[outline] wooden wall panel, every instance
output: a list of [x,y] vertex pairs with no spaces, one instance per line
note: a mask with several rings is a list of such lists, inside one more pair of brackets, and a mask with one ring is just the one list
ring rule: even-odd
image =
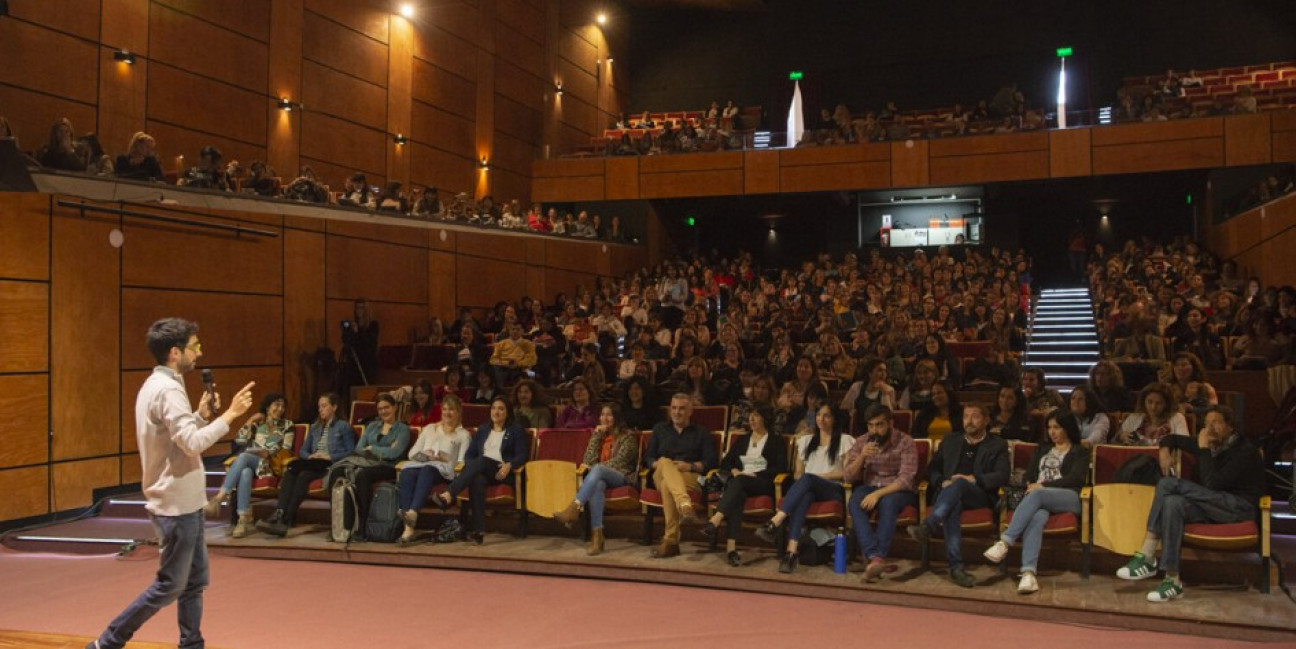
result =
[[1271,130],[1270,117],[1268,112],[1250,115],[1237,115],[1224,118],[1225,156],[1225,164],[1230,166],[1268,164],[1271,160]]
[[142,58],[132,65],[117,61],[113,58],[116,51],[103,47],[99,52],[99,98],[98,125],[96,131],[102,146],[112,153],[128,151],[129,143],[135,132],[142,130],[146,122],[148,61]]
[[674,156],[650,156],[641,158],[640,169],[642,174],[650,174],[666,172],[701,171],[725,169],[740,169],[744,168],[743,154],[738,152],[726,152],[724,153],[698,154]]
[[502,260],[510,257],[501,256],[495,259],[464,256],[458,257],[456,266],[457,300],[459,306],[482,307],[489,307],[502,300],[517,300],[526,286],[526,265]]
[[891,153],[890,143],[870,143],[856,146],[822,147],[796,148],[780,150],[780,162],[783,167],[806,165],[820,165],[889,160]]
[[303,40],[303,55],[307,59],[372,83],[386,87],[388,75],[388,52],[384,44],[308,10],[304,15]]
[[932,157],[976,155],[1044,150],[1048,145],[1048,134],[1044,132],[1032,132],[1028,133],[1000,134],[930,140],[930,148]]
[[[498,21],[495,26],[495,53],[497,58],[519,68],[528,74],[544,79],[547,75],[547,65],[544,55],[544,49],[541,43],[530,39]],[[536,26],[541,27],[542,23],[537,21]]]
[[56,396],[76,395],[74,405],[65,403],[53,409],[52,459],[59,460],[100,456],[117,453],[119,445],[118,427],[104,422],[119,422],[119,374],[120,308],[121,249],[111,247],[108,242],[109,231],[120,226],[119,218],[106,215],[78,217],[70,210],[62,209],[53,221],[54,264],[52,269],[50,330],[52,339],[50,388]]
[[1091,129],[1069,129],[1049,132],[1050,177],[1061,177],[1086,176],[1092,174],[1092,162]]
[[[529,105],[517,102],[503,96],[497,96],[494,108],[494,125],[497,132],[505,133],[532,143],[538,142],[541,131],[543,117],[536,104]],[[528,175],[530,165],[528,164]]]
[[545,13],[543,9],[529,4],[521,0],[498,0],[495,5],[495,14],[498,21],[539,47],[545,41],[544,22]]
[[[164,225],[140,219],[126,217],[122,229],[126,242],[122,249],[122,284],[131,287],[160,287],[280,295],[283,291],[283,261],[282,242],[278,237],[242,236],[192,227]],[[184,216],[193,220],[229,224],[228,220],[190,215]],[[279,228],[256,225],[257,229],[282,232]],[[107,247],[106,234],[100,243]]]
[[597,68],[598,50],[597,46],[584,38],[578,33],[568,29],[561,29],[558,38],[558,56],[572,63],[579,69],[592,76]]
[[[327,162],[382,177],[386,175],[386,162],[385,149],[387,138],[383,131],[364,127],[321,114],[307,111],[301,116],[302,133],[301,156]],[[374,180],[370,178],[371,185]]]
[[224,0],[219,3],[213,3],[206,0],[153,0],[154,4],[164,5],[213,23],[262,42],[269,41],[269,26],[270,4],[261,0]]
[[267,133],[267,118],[264,94],[255,93],[189,73],[155,61],[149,66],[148,81],[148,114],[150,121],[159,121],[184,128],[222,136],[263,148]]
[[544,269],[546,295],[549,299],[561,292],[565,292],[570,296],[582,289],[592,290],[596,276],[591,274],[551,268]]
[[[0,73],[0,82],[92,105],[97,103],[97,79],[85,71],[95,69],[98,59],[97,48],[92,44],[76,38],[34,25],[14,20],[0,20],[0,60],[11,62]],[[47,115],[47,120],[52,123],[55,117]],[[37,54],[56,52],[57,56]]]
[[602,250],[602,246],[592,246],[588,243],[557,239],[545,241],[545,252],[546,266],[550,267],[587,273],[596,273],[601,265],[606,265],[606,259],[608,252]]
[[[106,49],[122,48],[147,55],[149,51],[148,16],[150,8],[150,0],[118,0],[103,7],[100,25],[94,25],[95,34],[87,37],[92,40],[99,39]],[[79,0],[63,0],[83,5]],[[57,3],[33,3],[53,5]]]
[[458,2],[456,3],[447,3],[437,6],[433,20],[426,20],[416,21],[416,26],[421,28],[429,24],[440,32],[470,41],[475,41],[483,36],[486,26],[481,24],[487,20],[483,15],[482,2]]
[[640,180],[641,196],[655,198],[699,196],[721,196],[741,193],[743,189],[743,173],[741,169],[731,170],[701,171],[685,173],[641,173]]
[[47,26],[60,31],[65,31],[87,40],[96,40],[100,34],[100,7],[94,3],[87,3],[82,0],[42,0],[29,2],[11,2],[10,13],[13,17]]
[[4,254],[0,254],[0,278],[12,279],[45,280],[49,278],[50,253],[50,196],[38,194],[8,194],[3,215],[0,219],[0,241],[4,241]]
[[589,138],[594,135],[602,135],[604,122],[594,104],[574,94],[569,95],[565,93],[562,100],[562,109],[559,116],[562,124],[569,126],[578,133],[578,137],[574,140],[577,145],[584,146],[589,144]]
[[531,181],[530,177],[502,168],[496,168],[493,164],[490,173],[490,193],[500,202],[507,200],[517,199],[524,204],[530,204]]
[[1271,145],[1272,157],[1273,162],[1296,162],[1296,131],[1273,132]]
[[413,182],[425,185],[439,187],[445,193],[472,192],[476,169],[474,160],[415,143],[410,145],[411,153],[411,177]]
[[306,0],[306,9],[346,26],[382,43],[389,42],[389,23],[393,8],[391,4],[381,0]]
[[420,102],[414,102],[412,112],[412,127],[410,132],[411,138],[415,141],[470,160],[474,158],[476,153],[473,121],[431,105]]
[[640,193],[639,182],[639,159],[635,157],[626,157],[622,158],[609,158],[606,162],[606,186],[605,196],[607,200],[629,200],[639,198]]
[[421,270],[427,267],[426,248],[394,243],[385,243],[331,236],[326,241],[325,271],[327,298],[353,300],[361,297],[376,301],[424,304],[427,296],[426,276]]
[[598,79],[594,72],[594,66],[585,68],[564,58],[559,58],[555,63],[555,81],[561,80],[563,84],[564,96],[569,93],[588,103],[593,103],[597,100],[599,89]]
[[[173,10],[163,5],[155,5],[149,13],[149,58],[194,73],[215,79],[256,92],[264,92],[268,83],[267,48],[264,38],[257,40],[218,26],[206,20]],[[263,34],[270,14],[264,12],[266,24],[259,31]]]
[[421,59],[415,58],[413,62],[412,92],[415,99],[432,107],[449,112],[469,120],[475,119],[476,109],[476,84],[472,81]]
[[1048,169],[1049,161],[1049,151],[1042,150],[1024,152],[961,156],[938,158],[933,157],[930,161],[930,178],[932,183],[941,184],[995,182],[1037,178],[1042,171]]
[[378,129],[384,129],[386,125],[387,109],[387,92],[382,85],[354,77],[310,61],[304,61],[302,67],[302,102],[309,111],[321,113]]
[[283,364],[283,299],[278,296],[247,295],[150,289],[124,288],[122,292],[122,369],[145,370],[157,365],[144,344],[144,335],[152,323],[161,318],[176,316],[197,322],[200,327],[199,338],[203,346],[203,356],[198,365],[207,367],[277,365]]
[[492,235],[483,233],[467,232],[460,232],[458,237],[457,252],[462,255],[492,259],[515,260],[526,260],[528,237]]
[[428,256],[428,309],[429,317],[440,317],[447,328],[457,316],[457,268],[456,259],[453,254],[438,252],[430,252]]
[[132,484],[141,482],[142,478],[142,466],[139,453],[133,453],[119,456],[121,461],[121,480],[122,484]]
[[56,511],[88,506],[94,503],[93,495],[94,489],[121,485],[121,471],[119,457],[109,457],[58,463],[54,464],[53,475],[54,491],[52,508]]
[[[0,468],[5,468],[46,463],[48,459],[49,445],[49,393],[48,375],[42,374],[26,375],[0,375],[0,411],[5,414],[0,426]],[[76,434],[80,431],[62,431],[63,434]]]
[[1196,119],[1114,125],[1092,129],[1092,140],[1095,147],[1123,144],[1203,138],[1217,138],[1223,135],[1223,118],[1198,118]]
[[0,520],[8,520],[41,515],[50,512],[49,495],[49,466],[39,466],[26,468],[0,471],[0,493],[5,493],[5,498],[0,499]]
[[924,186],[930,183],[929,150],[931,144],[927,141],[910,141],[891,143],[891,186],[898,187]]
[[[604,178],[600,175],[583,177],[559,177],[536,179],[533,183],[532,200],[536,202],[567,201],[599,201],[604,200]],[[642,188],[641,182],[641,195],[646,195]]]
[[[500,171],[509,171],[529,180],[532,165],[537,153],[533,144],[534,140],[526,140],[496,131],[493,150],[490,162],[493,183],[499,181]],[[497,198],[504,196],[512,196],[512,194],[501,194],[497,189],[493,192]]]
[[[303,40],[303,0],[281,0],[271,5],[270,38],[268,56],[268,93],[271,97],[297,99],[302,98]],[[269,114],[267,144],[267,157],[269,165],[283,173],[293,173],[300,168],[300,112],[284,112],[273,104],[267,107]]]
[[[301,404],[324,391],[323,386],[314,385],[313,366],[313,352],[325,345],[327,334],[325,275],[325,235],[318,233],[289,230],[285,232],[283,241],[284,273],[284,382],[285,394],[292,404]],[[291,412],[299,412],[295,407]]]
[[579,176],[594,176],[604,174],[605,158],[574,158],[576,159],[552,160],[536,160],[533,166],[533,176],[537,178]]
[[552,81],[531,73],[502,59],[496,59],[495,72],[495,92],[522,104],[532,106],[540,106],[547,92],[552,90]]
[[822,165],[783,166],[780,177],[780,191],[787,193],[792,192],[822,191],[861,189],[873,187],[885,187],[890,181],[891,170],[889,161],[875,161],[844,164]]
[[1187,140],[1137,143],[1115,146],[1095,146],[1093,150],[1093,170],[1095,174],[1113,174],[1224,166],[1224,144],[1222,138],[1203,138]]
[[554,299],[554,294],[548,291],[545,282],[545,269],[540,267],[526,266],[526,290],[525,294],[539,300],[544,304],[548,304]]
[[423,25],[419,31],[419,36],[415,40],[415,57],[469,81],[477,79],[476,68],[476,55],[465,55],[476,52],[478,44],[463,37],[438,28],[434,25]]
[[43,372],[48,370],[49,338],[48,326],[50,313],[49,284],[33,282],[0,280],[0,351],[0,372]]

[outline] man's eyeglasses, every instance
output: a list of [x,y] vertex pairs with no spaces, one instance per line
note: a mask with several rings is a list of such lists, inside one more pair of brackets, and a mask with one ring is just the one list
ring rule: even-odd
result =
[[202,346],[200,342],[195,342],[191,344],[185,346],[186,349],[191,349],[197,352],[202,353]]

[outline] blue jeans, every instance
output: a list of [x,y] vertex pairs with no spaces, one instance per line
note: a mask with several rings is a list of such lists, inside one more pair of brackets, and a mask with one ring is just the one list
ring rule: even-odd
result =
[[841,500],[845,493],[840,483],[827,480],[815,474],[805,473],[791,486],[778,507],[789,516],[788,539],[799,542],[810,505],[820,501]]
[[411,469],[405,469],[400,472],[398,486],[399,510],[418,510],[426,504],[429,495],[436,484],[440,483],[444,484],[449,483],[436,467],[430,466],[424,466]]
[[936,497],[932,510],[924,521],[934,530],[944,526],[944,535],[948,562],[951,570],[963,567],[961,552],[961,515],[964,509],[977,509],[991,506],[986,492],[974,483],[961,479],[956,479],[948,486],[941,489]]
[[907,506],[916,506],[916,493],[912,491],[898,491],[881,497],[875,506],[878,516],[876,534],[869,520],[870,512],[865,511],[860,503],[866,496],[884,487],[858,486],[853,491],[848,507],[855,533],[865,560],[887,557],[895,530],[896,521],[900,512]]
[[178,649],[202,649],[205,645],[200,628],[203,608],[202,594],[209,582],[208,556],[204,535],[204,513],[200,511],[180,516],[150,516],[160,540],[159,568],[153,583],[113,620],[98,639],[100,649],[121,649],[133,636],[138,629],[162,608],[178,599],[178,618],[180,634]]
[[1026,494],[1013,513],[1012,519],[1001,539],[1011,545],[1019,540],[1023,543],[1022,554],[1022,571],[1035,573],[1045,528],[1051,514],[1070,513],[1080,516],[1081,506],[1079,494],[1070,488],[1038,488]]
[[1193,482],[1173,477],[1163,477],[1157,484],[1155,496],[1149,515],[1147,528],[1150,533],[1159,535],[1162,546],[1162,554],[1159,566],[1169,573],[1179,572],[1180,554],[1185,525],[1189,523],[1233,523],[1256,519],[1256,505],[1230,493],[1212,490]]
[[597,465],[590,469],[584,479],[576,496],[575,500],[587,507],[591,518],[591,528],[598,529],[603,528],[603,518],[605,499],[605,491],[610,488],[616,488],[624,486],[627,482],[625,476],[619,472],[603,465]]
[[225,493],[237,493],[236,511],[241,515],[249,510],[254,480],[261,460],[259,456],[253,453],[244,452],[239,455],[229,468],[221,488]]

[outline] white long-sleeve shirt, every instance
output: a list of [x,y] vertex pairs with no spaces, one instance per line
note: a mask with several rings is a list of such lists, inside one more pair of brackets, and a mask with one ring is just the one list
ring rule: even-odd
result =
[[223,418],[209,423],[193,411],[180,374],[164,366],[157,366],[143,384],[137,397],[135,412],[138,445],[142,467],[141,485],[147,502],[146,510],[157,516],[180,516],[198,511],[207,503],[206,480],[201,454],[230,430]]
[[464,461],[470,438],[468,431],[461,426],[452,431],[446,431],[441,422],[424,428],[409,451],[408,457],[412,460],[420,453],[434,459],[438,453],[444,453],[449,462],[431,461],[425,464],[435,466],[446,479],[455,478],[454,466]]

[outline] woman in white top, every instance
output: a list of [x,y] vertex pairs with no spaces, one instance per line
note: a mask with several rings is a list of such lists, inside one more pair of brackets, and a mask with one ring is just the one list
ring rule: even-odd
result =
[[1138,446],[1159,446],[1161,439],[1167,435],[1189,436],[1186,418],[1180,411],[1172,390],[1166,383],[1151,383],[1140,392],[1136,405],[1136,411],[1125,418],[1115,440],[1118,444]]
[[721,524],[727,522],[727,561],[732,566],[741,566],[741,557],[736,550],[736,541],[741,530],[743,510],[748,499],[763,496],[771,497],[775,494],[773,477],[787,469],[786,444],[783,438],[770,432],[769,428],[773,421],[773,410],[766,405],[749,409],[743,428],[751,432],[732,435],[729,448],[720,464],[720,472],[726,482],[715,513],[702,528],[705,535],[714,536]]
[[428,496],[436,484],[448,484],[455,476],[455,466],[463,462],[470,439],[469,433],[462,425],[462,403],[455,394],[447,394],[441,401],[441,422],[426,426],[410,449],[408,456],[410,461],[401,465],[398,485],[399,507],[406,528],[399,541],[405,544],[413,538],[419,510],[427,500]]
[[776,529],[790,518],[786,553],[779,567],[780,573],[794,572],[798,562],[798,543],[810,505],[816,501],[842,500],[845,493],[840,482],[843,475],[843,460],[856,439],[843,434],[844,418],[838,417],[831,404],[822,404],[816,412],[816,432],[797,438],[794,475],[796,481],[786,493],[775,516],[756,532],[766,542],[774,542]]
[[1091,388],[1082,385],[1075,388],[1070,395],[1070,412],[1075,419],[1081,434],[1081,442],[1085,447],[1089,447],[1106,442],[1110,431],[1110,422],[1106,414],[1100,411],[1102,401]]

